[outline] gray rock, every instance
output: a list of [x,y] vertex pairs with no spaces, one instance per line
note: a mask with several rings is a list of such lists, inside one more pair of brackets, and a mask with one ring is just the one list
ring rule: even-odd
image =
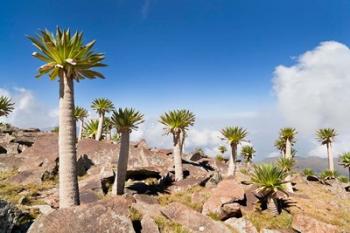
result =
[[3,200],[0,200],[0,232],[3,233],[25,233],[30,226],[32,224],[33,220],[29,214],[21,211],[13,205]]
[[232,227],[235,231],[235,232],[240,233],[258,233],[256,229],[252,223],[248,220],[246,218],[242,217],[243,218],[231,218],[226,220],[225,223]]

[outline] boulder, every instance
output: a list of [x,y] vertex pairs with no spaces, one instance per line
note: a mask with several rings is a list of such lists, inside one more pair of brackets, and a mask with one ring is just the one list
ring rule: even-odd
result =
[[23,212],[17,208],[13,205],[3,200],[0,200],[0,232],[3,233],[23,233],[27,232],[28,229],[32,223],[32,217],[27,213]]
[[153,219],[148,215],[144,215],[142,218],[141,222],[142,230],[141,228],[141,233],[159,233],[159,230],[157,225]]
[[320,181],[318,177],[317,176],[309,175],[306,177],[307,181],[319,182]]
[[238,217],[242,217],[242,214],[240,205],[237,203],[230,203],[222,205],[218,214],[220,220],[225,220],[229,218],[235,217],[240,218]]
[[[212,194],[210,198],[204,203],[203,207],[202,214],[207,215],[211,213],[214,213],[220,216],[221,219],[224,219],[230,216],[234,216],[240,212],[239,205],[231,206],[232,208],[224,208],[225,205],[241,201],[243,201],[245,197],[244,191],[241,185],[237,183],[234,179],[227,179],[220,182],[216,188],[211,191]],[[231,213],[226,212],[231,209],[233,212]]]
[[208,217],[203,215],[192,209],[180,203],[175,202],[166,206],[161,209],[162,214],[169,219],[181,225],[182,225],[191,230],[191,232],[198,233],[207,232],[211,232],[230,233],[231,231],[226,225],[218,221],[214,221]]
[[322,222],[310,217],[303,214],[296,214],[293,218],[292,224],[292,228],[297,231],[299,232],[306,233],[316,233],[314,232],[321,233],[334,233],[338,232],[336,226]]
[[257,229],[254,226],[250,221],[243,217],[241,218],[230,218],[225,221],[225,223],[233,228],[235,232],[240,233],[258,233]]
[[40,216],[29,229],[28,233],[66,233],[75,232],[94,233],[98,232],[103,233],[111,232],[116,233],[135,233],[131,220],[128,217],[128,208],[131,204],[131,201],[121,197],[117,197],[106,200],[80,206],[57,210],[48,215]]
[[35,209],[39,209],[40,213],[44,215],[47,215],[53,212],[55,209],[54,210],[51,206],[47,205],[33,205],[35,206],[30,206]]

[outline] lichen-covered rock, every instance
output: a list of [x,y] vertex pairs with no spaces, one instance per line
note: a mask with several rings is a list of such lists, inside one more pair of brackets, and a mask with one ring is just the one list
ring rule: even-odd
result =
[[32,223],[32,217],[27,213],[23,212],[17,208],[13,205],[3,200],[0,200],[0,233],[25,233]]
[[296,214],[293,218],[292,226],[294,230],[304,233],[334,233],[338,232],[336,226],[319,221],[311,217],[301,214]]
[[[222,181],[221,181],[216,188],[214,188],[211,192],[212,194],[208,200],[204,203],[203,207],[202,214],[207,215],[211,213],[215,213],[216,214],[221,215],[221,213],[225,213],[229,215],[227,212],[228,209],[225,210],[223,209],[224,205],[244,200],[244,197],[245,193],[241,185],[237,183],[238,182],[232,179],[227,179]],[[233,210],[238,212],[237,208],[230,208]],[[224,219],[231,216],[222,216],[223,218]]]
[[196,211],[180,203],[174,202],[162,208],[161,211],[167,218],[179,224],[184,226],[189,229],[194,233],[211,232],[230,233],[231,231],[226,225],[218,221],[214,221],[208,217],[199,213]]
[[243,218],[231,218],[226,220],[225,223],[232,227],[235,231],[235,232],[240,233],[258,233],[256,229],[252,223],[248,220],[246,218],[242,217]]
[[128,216],[128,208],[131,204],[131,201],[121,197],[117,197],[110,199],[75,207],[57,210],[48,215],[39,217],[29,229],[28,233],[68,233],[73,232],[96,233],[105,233],[109,232],[118,233],[133,233],[135,232],[131,221]]

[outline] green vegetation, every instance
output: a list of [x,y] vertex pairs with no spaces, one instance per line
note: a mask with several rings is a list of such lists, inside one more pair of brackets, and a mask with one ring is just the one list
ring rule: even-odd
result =
[[44,200],[38,199],[38,193],[47,190],[54,188],[57,184],[53,181],[46,181],[41,184],[27,184],[25,185],[16,183],[12,183],[7,180],[18,173],[15,171],[2,171],[0,174],[0,199],[8,201],[14,204],[18,204],[21,198],[24,205],[32,205],[45,204]]
[[103,132],[103,128],[105,119],[105,114],[110,112],[114,110],[114,106],[111,100],[104,98],[98,98],[94,100],[91,105],[91,108],[97,112],[99,116],[98,127],[95,137],[95,140],[99,141],[101,138]]
[[236,168],[237,152],[237,148],[238,144],[242,142],[247,135],[247,131],[244,129],[240,127],[227,127],[223,129],[222,128],[221,133],[224,137],[229,143],[231,147],[231,151],[232,151],[229,161],[229,166],[227,174],[229,176],[235,176]]
[[340,182],[344,183],[348,183],[349,182],[349,178],[344,176],[338,176],[337,178]]
[[[178,202],[183,204],[199,212],[201,212],[205,201],[210,197],[210,193],[206,193],[201,192],[201,191],[203,190],[203,187],[199,186],[196,186],[192,187],[187,190],[180,192],[176,192],[171,194],[167,194],[161,195],[158,197],[159,203],[162,205],[167,205],[173,202]],[[202,195],[202,198],[196,200],[192,198],[193,193],[196,193],[200,191]]]
[[303,175],[306,176],[314,176],[315,175],[314,171],[310,168],[305,168],[303,171]]
[[263,229],[277,229],[284,230],[291,229],[292,219],[292,215],[291,215],[285,211],[281,211],[283,212],[279,215],[274,217],[271,213],[265,212],[249,212],[245,215],[248,220],[252,222],[253,225],[257,228],[258,232]]
[[191,233],[181,225],[162,216],[159,216],[154,219],[161,233]]
[[11,100],[11,99],[5,96],[0,96],[0,117],[5,116],[5,117],[9,115],[14,109],[14,104]]
[[84,137],[91,138],[95,138],[96,135],[98,130],[98,124],[99,124],[98,120],[91,120],[89,121],[84,125],[83,132]]
[[323,128],[325,129],[320,129],[316,131],[316,138],[322,145],[326,145],[327,149],[328,159],[328,170],[333,171],[334,171],[333,153],[332,148],[332,144],[334,140],[334,139],[337,135],[335,129],[329,128]]
[[246,145],[242,147],[241,151],[241,155],[243,158],[246,164],[250,164],[254,155],[256,151],[255,150],[252,146],[248,145]]
[[225,161],[225,159],[221,154],[217,154],[219,155],[216,155],[215,159],[219,161]]
[[285,180],[287,176],[286,172],[280,168],[274,165],[270,164],[262,164],[254,166],[254,170],[251,176],[251,182],[257,186],[257,193],[263,196],[267,199],[267,208],[271,209],[275,214],[280,213],[279,205],[277,204],[277,200],[279,193],[285,193],[286,186],[285,185]]
[[339,175],[339,173],[337,171],[325,170],[321,172],[319,176],[321,180],[328,180],[337,178]]
[[143,216],[142,215],[137,209],[133,207],[129,207],[129,217],[131,221],[141,221]]
[[167,112],[160,116],[159,122],[165,126],[164,130],[166,131],[166,134],[171,134],[173,138],[173,153],[174,157],[175,177],[175,181],[183,180],[183,176],[182,157],[183,147],[185,140],[188,128],[194,125],[195,120],[195,116],[191,111],[184,109],[179,110],[175,110]]
[[348,168],[349,174],[349,180],[350,178],[350,152],[345,152],[347,153],[343,153],[340,157],[339,160],[340,158],[340,165],[345,166],[343,167]]
[[218,213],[213,212],[209,212],[211,213],[208,213],[208,217],[209,217],[215,221],[220,221],[221,219]]

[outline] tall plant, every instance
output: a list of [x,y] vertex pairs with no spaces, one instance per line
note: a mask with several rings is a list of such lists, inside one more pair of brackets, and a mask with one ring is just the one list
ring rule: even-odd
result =
[[231,147],[231,155],[229,161],[229,166],[227,174],[229,176],[235,176],[236,168],[237,150],[238,144],[242,142],[247,135],[247,131],[245,129],[235,126],[237,127],[227,127],[221,130],[221,132],[224,137],[229,143]]
[[335,137],[337,136],[335,129],[329,128],[324,128],[316,131],[316,137],[318,140],[322,145],[326,145],[327,149],[328,159],[328,169],[333,172],[334,172],[334,168],[333,153],[332,145]]
[[59,79],[59,160],[59,188],[60,208],[70,207],[79,204],[79,192],[76,167],[76,126],[74,116],[74,81],[80,81],[84,79],[105,78],[102,74],[94,70],[94,68],[105,66],[102,62],[104,59],[104,54],[93,52],[93,48],[95,41],[85,44],[83,42],[83,32],[77,32],[72,35],[69,29],[64,30],[58,27],[57,28],[55,35],[47,30],[40,31],[36,36],[28,36],[38,51],[31,55],[45,63],[39,68],[37,77],[48,75],[51,80]]
[[180,110],[175,110],[167,112],[160,116],[160,123],[164,125],[165,127],[166,134],[171,134],[173,137],[173,154],[174,158],[175,176],[175,180],[180,181],[178,180],[183,180],[182,156],[183,147],[186,133],[189,127],[194,125],[195,119],[195,115],[188,110],[182,109]]
[[120,195],[124,193],[125,182],[127,170],[129,151],[130,133],[138,128],[138,125],[144,122],[144,116],[139,112],[131,108],[119,108],[116,112],[114,110],[112,115],[111,120],[113,124],[121,135],[120,150],[118,160],[117,175],[113,187],[112,192],[116,195]]
[[96,140],[98,141],[102,139],[101,138],[103,132],[103,128],[105,119],[105,114],[110,112],[114,110],[114,106],[111,100],[104,98],[98,98],[93,101],[91,107],[93,109],[99,114],[99,121],[98,130],[95,139]]

